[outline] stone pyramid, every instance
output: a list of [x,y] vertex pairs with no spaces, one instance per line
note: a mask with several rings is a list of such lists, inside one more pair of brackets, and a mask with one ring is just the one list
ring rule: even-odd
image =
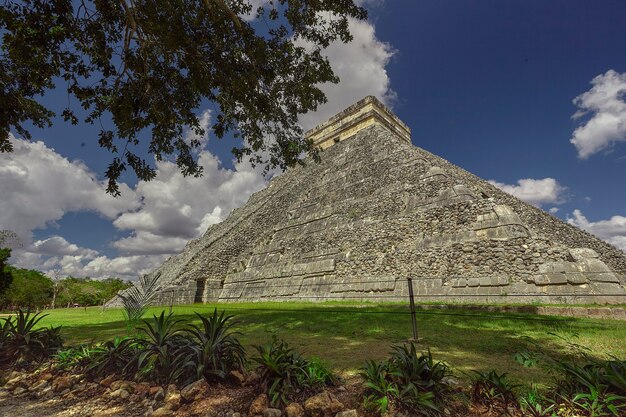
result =
[[170,303],[287,300],[405,300],[408,292],[407,278],[411,278],[418,301],[589,303],[624,303],[626,254],[601,240],[505,193],[483,180],[441,158],[411,144],[410,129],[374,97],[367,97],[306,134],[322,149],[322,161],[291,169],[271,181],[267,188],[253,195],[244,206],[233,211],[226,220],[210,227],[202,237],[189,243],[181,254],[170,258],[156,272],[163,288],[158,303]]

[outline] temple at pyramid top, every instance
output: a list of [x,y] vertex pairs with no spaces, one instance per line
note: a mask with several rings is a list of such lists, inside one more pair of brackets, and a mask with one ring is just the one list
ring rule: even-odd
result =
[[368,96],[335,115],[327,121],[306,132],[305,138],[313,140],[314,146],[325,149],[356,134],[360,131],[375,124],[383,126],[403,140],[411,143],[411,135],[410,128],[404,123],[374,96]]

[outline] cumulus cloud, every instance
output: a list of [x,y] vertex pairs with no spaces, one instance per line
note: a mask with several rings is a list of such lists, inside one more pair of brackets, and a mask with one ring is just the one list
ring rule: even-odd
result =
[[97,251],[85,248],[82,248],[75,244],[69,242],[61,236],[53,236],[42,240],[37,240],[27,249],[29,252],[53,256],[67,256],[65,255],[79,256],[87,258],[93,258],[98,255]]
[[542,179],[522,179],[518,180],[516,185],[506,184],[489,179],[489,183],[514,196],[528,203],[538,207],[544,204],[560,204],[564,202],[564,195],[567,188],[561,185],[554,178],[546,178]]
[[373,95],[379,98],[387,105],[391,105],[396,95],[391,88],[391,82],[385,68],[396,51],[390,44],[380,41],[376,36],[374,25],[370,22],[350,19],[349,26],[354,39],[348,44],[337,42],[333,43],[323,52],[328,58],[335,73],[340,79],[340,84],[324,84],[320,87],[329,101],[318,108],[316,112],[309,113],[301,116],[300,121],[304,129],[310,129],[323,122],[345,108],[368,95]]
[[577,149],[579,158],[585,159],[598,152],[609,148],[617,142],[626,141],[626,103],[624,99],[626,92],[626,73],[618,73],[612,69],[603,74],[599,75],[591,81],[592,88],[574,99],[574,104],[578,107],[578,111],[571,117],[576,120],[588,115],[592,116],[575,130],[570,141]]
[[123,183],[120,188],[123,196],[115,198],[105,193],[105,183],[97,179],[96,175],[81,161],[71,161],[56,152],[40,141],[30,142],[10,136],[14,148],[13,152],[0,154],[0,224],[0,228],[15,231],[24,242],[31,241],[31,231],[38,228],[43,228],[62,218],[65,213],[80,211],[92,211],[110,219],[116,218],[120,213],[138,208],[140,203],[134,192]]
[[566,221],[570,224],[578,227],[591,233],[626,252],[626,217],[618,215],[613,216],[607,220],[602,220],[595,222],[589,221],[579,209],[575,209],[570,217],[569,215]]
[[167,255],[140,255],[109,257],[103,255],[92,249],[84,248],[69,242],[60,236],[54,236],[47,239],[34,242],[30,247],[15,251],[11,258],[11,263],[19,267],[39,270],[51,277],[62,276],[89,277],[98,279],[114,277],[131,280],[136,279],[138,275],[144,274],[159,266],[166,259]]
[[78,276],[90,276],[94,277],[111,276],[133,279],[140,275],[146,274],[161,265],[167,257],[166,255],[155,255],[151,256],[136,255],[132,256],[119,256],[112,258],[104,256],[100,256],[84,264],[81,262],[77,263],[73,263],[74,259],[67,257],[62,258],[60,261],[64,271],[75,271],[74,274]]
[[181,250],[188,240],[200,236],[210,225],[221,221],[235,208],[244,204],[252,193],[265,187],[265,180],[261,173],[246,163],[236,164],[234,170],[224,169],[217,157],[205,150],[199,154],[199,164],[204,167],[204,176],[197,178],[183,176],[174,162],[164,161],[157,162],[157,175],[151,182],[139,182],[135,191],[142,201],[140,209],[122,214],[113,223],[118,229],[132,230],[132,236],[117,241],[112,244],[124,254],[147,254],[174,253]]

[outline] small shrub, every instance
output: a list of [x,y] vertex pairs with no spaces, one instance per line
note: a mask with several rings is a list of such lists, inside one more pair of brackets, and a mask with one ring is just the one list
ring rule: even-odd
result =
[[556,376],[554,386],[547,395],[555,405],[557,416],[577,415],[582,413],[589,416],[615,416],[622,415],[626,409],[626,362],[616,358],[606,361],[599,360],[591,356],[590,349],[581,345],[566,341],[571,353],[567,359],[557,358],[545,353],[536,342],[536,351],[525,351],[514,356],[517,361],[526,366],[533,366],[537,364],[545,368]]
[[189,350],[187,341],[176,327],[181,321],[174,319],[172,314],[165,315],[164,311],[158,317],[154,315],[152,321],[144,320],[144,326],[138,329],[147,336],[136,353],[136,365],[140,377],[161,384],[166,384],[180,382],[189,382],[193,379],[189,361],[191,354]]
[[83,368],[93,360],[93,356],[96,351],[95,348],[88,346],[80,346],[76,348],[72,347],[60,350],[53,356],[56,361],[58,367],[62,369],[77,368]]
[[626,361],[616,359],[608,361],[601,365],[603,367],[602,382],[607,385],[610,390],[621,395],[626,395]]
[[145,320],[139,330],[145,337],[121,337],[90,347],[71,348],[60,351],[56,356],[57,364],[62,368],[77,367],[92,377],[102,377],[114,373],[124,377],[141,379],[160,384],[178,383],[186,384],[203,377],[208,380],[223,379],[233,370],[243,370],[246,360],[244,348],[236,337],[237,333],[232,331],[232,317],[219,314],[216,309],[213,314],[207,317],[197,314],[201,322],[200,326],[187,324],[187,328],[180,328],[181,320],[175,319],[172,314],[167,315],[163,312],[149,320]]
[[115,373],[124,376],[133,377],[138,369],[136,360],[135,359],[142,346],[141,341],[131,337],[116,337],[111,341],[107,341],[94,347],[89,359],[89,363],[85,366],[85,371],[92,376],[103,377],[108,374]]
[[390,362],[392,373],[398,382],[398,386],[408,393],[423,392],[431,392],[437,394],[449,388],[441,381],[450,373],[447,365],[441,362],[434,362],[429,348],[427,354],[418,355],[416,348],[412,342],[411,344],[392,347]]
[[237,338],[238,333],[231,330],[235,323],[231,321],[232,316],[224,316],[224,311],[219,316],[216,308],[211,316],[205,317],[197,313],[195,314],[201,319],[201,326],[190,325],[186,332],[190,335],[189,348],[192,352],[188,362],[195,372],[197,379],[204,377],[208,380],[223,379],[233,370],[243,370],[245,361],[245,350]]
[[320,359],[316,357],[313,357],[308,360],[301,373],[297,376],[299,385],[306,388],[317,390],[329,385],[335,384],[337,381],[336,377]]
[[399,406],[423,415],[439,414],[439,404],[449,388],[442,380],[450,373],[448,366],[441,362],[435,362],[429,349],[427,354],[418,354],[415,345],[411,344],[393,346],[389,360],[384,362],[368,361],[365,367],[361,369],[360,375],[364,380],[367,391],[364,401],[365,407],[384,415],[394,402]]
[[509,382],[506,373],[498,374],[494,369],[485,374],[474,370],[477,376],[472,385],[472,391],[471,395],[474,402],[483,404],[491,410],[501,409],[505,415],[508,413],[508,406],[515,403],[515,396],[514,389],[518,386]]
[[579,408],[586,411],[591,417],[612,415],[618,417],[623,415],[619,410],[626,408],[625,397],[617,395],[606,394],[601,392],[596,388],[592,387],[589,392],[577,393],[574,397],[572,402]]
[[626,379],[626,368],[623,361],[614,360],[610,361],[598,361],[586,357],[588,363],[580,364],[562,360],[553,360],[553,368],[557,370],[560,376],[556,384],[555,390],[562,408],[573,408],[577,410],[583,410],[591,416],[606,416],[610,415],[617,416],[622,415],[621,410],[626,409],[626,392],[623,384]]
[[4,361],[8,361],[8,355],[3,354],[7,348],[10,342],[10,318],[7,319],[4,319],[0,326],[0,363],[1,365]]
[[286,404],[294,390],[298,388],[298,378],[304,371],[304,369],[307,364],[304,358],[297,352],[289,347],[287,343],[274,337],[267,345],[255,346],[259,356],[251,359],[259,364],[261,372],[261,383],[263,388],[268,394],[272,405]]
[[19,310],[16,316],[5,318],[0,330],[0,364],[7,364],[11,365],[43,360],[49,357],[62,347],[62,341],[59,328],[35,328],[39,321],[47,315],[33,314]]
[[257,357],[251,359],[259,365],[262,387],[267,392],[272,405],[276,406],[287,403],[296,391],[307,390],[319,390],[325,385],[333,383],[336,379],[333,375],[318,359],[308,360],[295,350],[289,347],[287,343],[274,337],[267,345],[255,346],[258,353]]
[[553,417],[556,404],[555,406],[554,401],[541,394],[535,385],[532,385],[530,390],[522,394],[519,398],[518,402],[525,416],[536,417]]
[[389,369],[388,362],[376,362],[372,360],[368,360],[365,365],[360,371],[360,375],[364,380],[367,391],[364,400],[364,407],[370,411],[376,411],[382,415],[386,413],[393,399],[399,397],[399,390],[389,374]]

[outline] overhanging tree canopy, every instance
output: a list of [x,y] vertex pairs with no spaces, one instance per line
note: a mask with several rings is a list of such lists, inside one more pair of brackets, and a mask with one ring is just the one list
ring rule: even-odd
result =
[[[106,174],[109,193],[119,194],[117,180],[129,165],[142,181],[155,177],[155,169],[132,150],[139,144],[141,132],[150,131],[149,151],[159,160],[173,155],[184,175],[200,175],[202,171],[191,149],[199,145],[198,140],[184,141],[184,128],[189,127],[198,134],[204,134],[196,112],[203,100],[213,101],[218,109],[212,130],[219,139],[231,131],[245,140],[232,151],[239,160],[248,157],[255,164],[285,168],[298,162],[302,152],[316,153],[305,139],[297,122],[297,115],[312,110],[326,100],[317,84],[338,81],[321,50],[336,40],[351,41],[347,18],[366,19],[366,11],[351,0],[273,0],[253,12],[249,0],[39,0],[7,1],[0,7],[0,30],[3,36],[0,60],[0,152],[12,151],[8,133],[13,129],[20,135],[31,138],[23,123],[30,122],[39,127],[50,126],[54,113],[39,102],[39,97],[60,83],[85,111],[84,123],[98,123],[103,116],[112,118],[114,127],[100,129],[99,144],[114,154]],[[77,125],[79,118],[70,104],[62,113],[65,120]],[[255,25],[241,17],[256,12]]]

